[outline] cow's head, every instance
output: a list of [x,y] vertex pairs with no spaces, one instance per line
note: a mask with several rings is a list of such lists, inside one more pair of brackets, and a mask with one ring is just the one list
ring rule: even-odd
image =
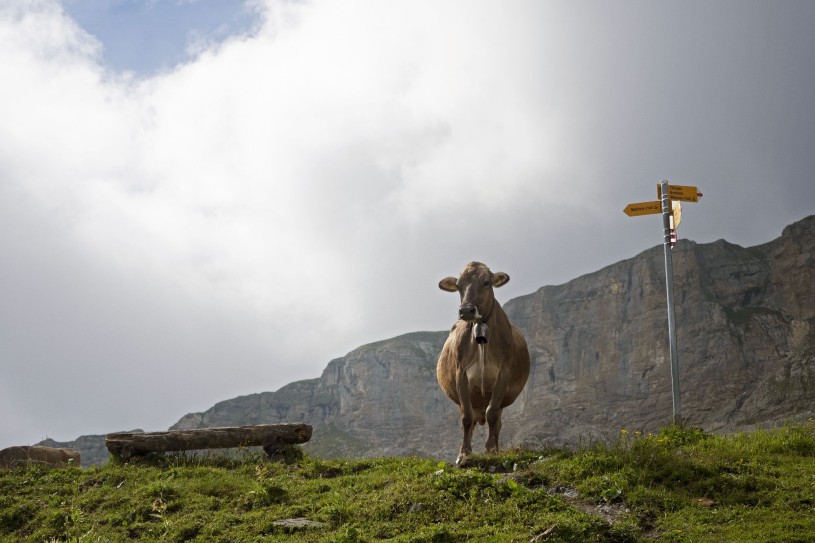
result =
[[461,301],[459,309],[459,319],[469,322],[479,322],[491,313],[492,307],[495,302],[493,289],[506,284],[510,278],[505,272],[492,273],[487,266],[478,262],[470,262],[458,278],[448,277],[439,282],[439,288],[449,292],[459,292]]

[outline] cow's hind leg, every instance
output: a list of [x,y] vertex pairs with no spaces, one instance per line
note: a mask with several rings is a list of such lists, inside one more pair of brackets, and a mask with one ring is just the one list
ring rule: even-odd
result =
[[499,375],[493,388],[493,392],[486,410],[486,419],[489,430],[486,448],[487,453],[498,453],[499,437],[501,426],[502,404],[507,385],[507,373],[502,371]]

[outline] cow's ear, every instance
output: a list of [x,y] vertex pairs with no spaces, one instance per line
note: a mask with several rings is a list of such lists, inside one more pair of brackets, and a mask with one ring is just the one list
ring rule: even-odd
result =
[[457,292],[458,290],[457,283],[457,279],[453,277],[446,277],[439,282],[439,289],[450,292]]
[[492,282],[492,286],[496,288],[502,286],[507,283],[510,279],[509,275],[503,272],[498,272],[494,274]]

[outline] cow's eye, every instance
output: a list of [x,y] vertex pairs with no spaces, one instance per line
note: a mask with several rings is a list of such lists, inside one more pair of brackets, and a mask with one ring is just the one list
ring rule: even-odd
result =
[[484,288],[485,287],[489,287],[491,284],[492,283],[488,280],[483,283]]

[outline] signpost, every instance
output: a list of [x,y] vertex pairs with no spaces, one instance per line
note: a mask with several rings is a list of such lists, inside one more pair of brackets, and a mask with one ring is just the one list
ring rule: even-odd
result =
[[661,184],[661,197],[663,220],[663,240],[668,314],[669,342],[671,362],[671,373],[673,408],[673,424],[682,425],[678,367],[678,356],[676,342],[676,335],[672,273],[672,264],[671,249],[672,245],[671,216],[671,207],[670,190],[667,180],[663,180]]
[[627,205],[624,211],[628,216],[636,216],[661,213],[662,210],[660,201],[651,201],[649,202],[631,203]]
[[[670,199],[675,201],[696,202],[704,195],[698,192],[697,186],[668,185],[668,191]],[[657,197],[661,199],[662,197],[662,189],[661,184],[657,184]]]
[[663,223],[663,235],[664,261],[666,273],[666,288],[668,312],[669,343],[671,362],[671,372],[673,411],[673,422],[678,425],[682,425],[679,380],[679,371],[675,320],[671,249],[673,245],[675,230],[681,219],[681,212],[680,201],[691,202],[696,202],[703,196],[695,186],[669,185],[667,180],[663,180],[657,186],[658,201],[652,202],[630,203],[623,211],[629,216],[635,216],[662,213]]

